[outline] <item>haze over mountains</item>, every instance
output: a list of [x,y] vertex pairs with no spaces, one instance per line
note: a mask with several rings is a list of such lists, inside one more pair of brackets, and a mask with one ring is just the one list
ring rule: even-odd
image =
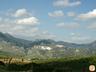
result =
[[93,42],[88,44],[82,44],[70,43],[62,41],[57,41],[49,39],[38,39],[33,41],[23,40],[25,39],[16,38],[7,33],[4,33],[0,32],[0,55],[15,56],[25,56],[27,58],[39,58],[37,57],[41,58],[45,58],[60,57],[65,57],[78,55],[83,56],[94,55],[96,52],[96,41]]
[[31,47],[35,45],[42,45],[42,44],[46,45],[53,44],[58,44],[66,46],[64,47],[68,47],[73,48],[71,47],[80,48],[95,48],[96,46],[96,41],[93,42],[88,44],[80,44],[72,43],[61,41],[57,41],[49,39],[39,39],[32,41],[22,39],[14,37],[11,35],[7,33],[4,33],[0,32],[0,42],[3,41],[9,42],[15,45],[26,48]]

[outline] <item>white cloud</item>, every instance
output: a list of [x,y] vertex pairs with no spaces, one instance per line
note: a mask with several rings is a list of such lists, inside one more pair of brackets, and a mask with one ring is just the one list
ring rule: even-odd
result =
[[85,44],[87,40],[88,41],[90,42],[91,38],[86,36],[74,36],[73,38],[72,36],[72,41],[84,43],[85,41]]
[[2,20],[0,22],[0,31],[2,32],[6,32],[11,31],[11,29],[15,26],[14,22],[15,23],[13,19],[6,18],[2,18]]
[[56,35],[49,32],[45,30],[46,31],[38,31],[36,35],[36,32],[35,35],[32,37],[35,39],[55,39],[56,37]]
[[86,36],[82,36],[82,34],[78,33],[72,33],[70,34],[71,36],[72,41],[84,41],[90,39],[90,37]]
[[78,18],[83,19],[87,19],[96,18],[96,9],[93,9],[95,10],[82,14],[79,15]]
[[13,15],[13,16],[18,17],[25,17],[30,15],[30,14],[27,10],[23,8],[24,9],[18,9]]
[[30,27],[32,28],[28,27],[27,27],[23,25],[24,26],[20,25],[22,26],[18,25],[13,25],[15,26],[7,25],[8,26],[4,25],[0,25],[0,31],[3,32],[8,33],[14,36],[16,36],[21,38],[25,37],[23,38],[29,37],[29,39],[30,41],[30,38],[33,39],[30,37],[34,36],[38,31],[39,33],[39,28],[37,27]]
[[[28,29],[24,26],[20,25],[15,25],[15,26],[11,28],[12,32],[11,30],[12,34],[21,33],[22,34],[23,33],[27,34],[26,33]],[[31,32],[30,31],[30,33],[31,33]]]
[[71,37],[76,36],[81,36],[80,33],[76,33],[72,32],[70,35]]
[[89,43],[93,41],[94,41],[94,37],[93,39],[91,36],[77,32],[72,32],[69,37],[68,37],[65,39],[71,41],[69,42],[78,43]]
[[39,28],[38,27],[35,27],[31,28],[27,30],[29,33],[30,34],[31,33],[35,33],[39,31]]
[[87,35],[82,34],[84,35],[80,34],[78,36],[78,32],[77,34],[73,34],[73,36],[69,36],[64,38],[64,41],[68,42],[81,44],[85,43],[89,43],[95,40],[94,39],[94,38],[91,37]]
[[64,16],[64,15],[63,11],[59,10],[57,11],[55,11],[47,14],[51,17],[60,17]]
[[81,4],[82,3],[78,0],[71,2],[69,1],[71,0],[56,0],[53,4],[54,6],[61,7],[68,7],[77,6]]
[[5,32],[9,33],[13,35],[16,34],[25,35],[29,35],[31,32],[31,34],[38,31],[38,28],[35,26],[31,26],[31,27],[28,25],[17,24],[15,21],[15,19],[12,19],[14,20],[7,18],[9,19],[3,18],[1,22],[0,20],[0,30],[1,32]]
[[39,24],[39,20],[35,17],[30,17],[28,18],[19,19],[15,22],[18,24],[31,25],[35,25]]
[[[28,12],[24,9],[21,9],[21,11],[19,10],[16,11],[15,15],[15,17],[14,16],[11,17],[10,15],[14,12],[11,11],[9,16],[8,14],[7,17],[6,17],[1,18],[0,16],[0,32],[8,33],[16,37],[30,40],[37,39],[52,39],[56,37],[56,35],[52,34],[46,30],[45,31],[43,30],[44,31],[39,30],[39,27],[38,29],[37,24],[41,23],[38,21],[40,20],[36,18],[38,17],[28,16]],[[16,17],[17,17],[18,18],[15,18]]]
[[[22,26],[20,29],[19,26],[15,27],[11,30],[13,30],[12,33],[13,35],[16,34],[23,36],[27,36],[31,37],[39,31],[39,29],[40,28],[36,27],[29,28]],[[15,28],[17,29],[14,29]]]
[[0,23],[2,21],[2,17],[0,17]]
[[89,25],[88,24],[88,29],[96,29],[96,23],[94,23]]
[[80,27],[81,26],[77,23],[67,23],[69,24],[64,23],[61,23],[57,24],[57,26],[58,27],[66,29],[76,29]]
[[[30,25],[17,24],[19,23],[15,22],[15,19],[13,19],[13,20],[8,18],[7,20],[7,18],[5,19],[5,18],[1,20],[3,21],[0,21],[0,32],[8,33],[16,37],[30,40],[35,39],[52,39],[56,38],[56,35],[52,34],[46,30],[45,31],[43,30],[44,31],[38,30],[40,29],[36,26],[31,26],[30,28]],[[19,20],[19,19],[18,18],[18,20]],[[26,20],[26,19],[25,18],[25,20]]]
[[50,32],[46,31],[43,31],[42,34],[48,34]]
[[75,33],[72,33],[69,35],[74,36],[75,36]]
[[24,27],[22,26],[15,25],[17,26],[13,27],[13,30],[18,30],[19,31],[24,29]]
[[77,16],[76,15],[76,13],[72,12],[68,12],[67,15],[71,17]]
[[40,38],[38,39],[55,39],[56,37],[56,35],[52,34],[41,34],[43,35],[39,34],[39,35],[34,36],[38,38],[36,39]]

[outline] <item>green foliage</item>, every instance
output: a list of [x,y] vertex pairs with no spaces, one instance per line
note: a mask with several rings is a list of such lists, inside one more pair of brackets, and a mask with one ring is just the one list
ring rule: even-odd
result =
[[17,72],[22,71],[20,72],[24,71],[26,71],[24,72],[31,70],[29,71],[38,72],[89,72],[88,67],[89,69],[89,65],[94,64],[96,67],[96,57],[95,56],[93,57],[80,58],[76,59],[78,58],[74,59],[69,59],[71,60],[63,58],[61,59],[55,59],[41,60],[37,60],[36,62],[36,60],[29,64],[7,64],[6,66],[0,65],[0,71],[4,72],[7,71],[5,72],[10,71],[8,72],[12,71],[16,71]]

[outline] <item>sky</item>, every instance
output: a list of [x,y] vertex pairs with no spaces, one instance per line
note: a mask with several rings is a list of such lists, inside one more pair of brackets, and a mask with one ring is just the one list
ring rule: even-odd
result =
[[89,43],[95,40],[96,40],[96,0],[0,0],[0,32],[8,33],[16,37],[29,40],[38,39],[52,39],[58,41],[62,41],[76,43]]

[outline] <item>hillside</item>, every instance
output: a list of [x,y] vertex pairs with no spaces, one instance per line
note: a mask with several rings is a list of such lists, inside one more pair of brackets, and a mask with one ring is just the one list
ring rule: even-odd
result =
[[96,54],[96,41],[93,42],[88,44],[82,44],[70,43],[62,41],[57,41],[49,39],[38,39],[33,41],[23,40],[25,39],[16,38],[9,34],[0,32],[0,51],[5,53],[2,54],[6,53],[4,52],[9,53],[8,55],[12,54],[15,55],[24,56],[26,58],[34,58],[32,59],[37,58],[41,58],[39,59],[44,58],[42,59],[51,58],[56,58],[69,57],[73,57],[77,56],[84,57],[91,56]]
[[2,62],[0,65],[0,71],[5,72],[89,72],[89,66],[92,65],[96,65],[96,57],[89,57],[85,58],[76,59],[70,60],[72,59],[68,60],[64,59],[65,58],[61,59],[57,59],[47,60],[45,62],[41,60],[36,61],[38,62],[34,62],[27,64],[18,64],[14,63],[10,64],[5,64],[5,66]]

